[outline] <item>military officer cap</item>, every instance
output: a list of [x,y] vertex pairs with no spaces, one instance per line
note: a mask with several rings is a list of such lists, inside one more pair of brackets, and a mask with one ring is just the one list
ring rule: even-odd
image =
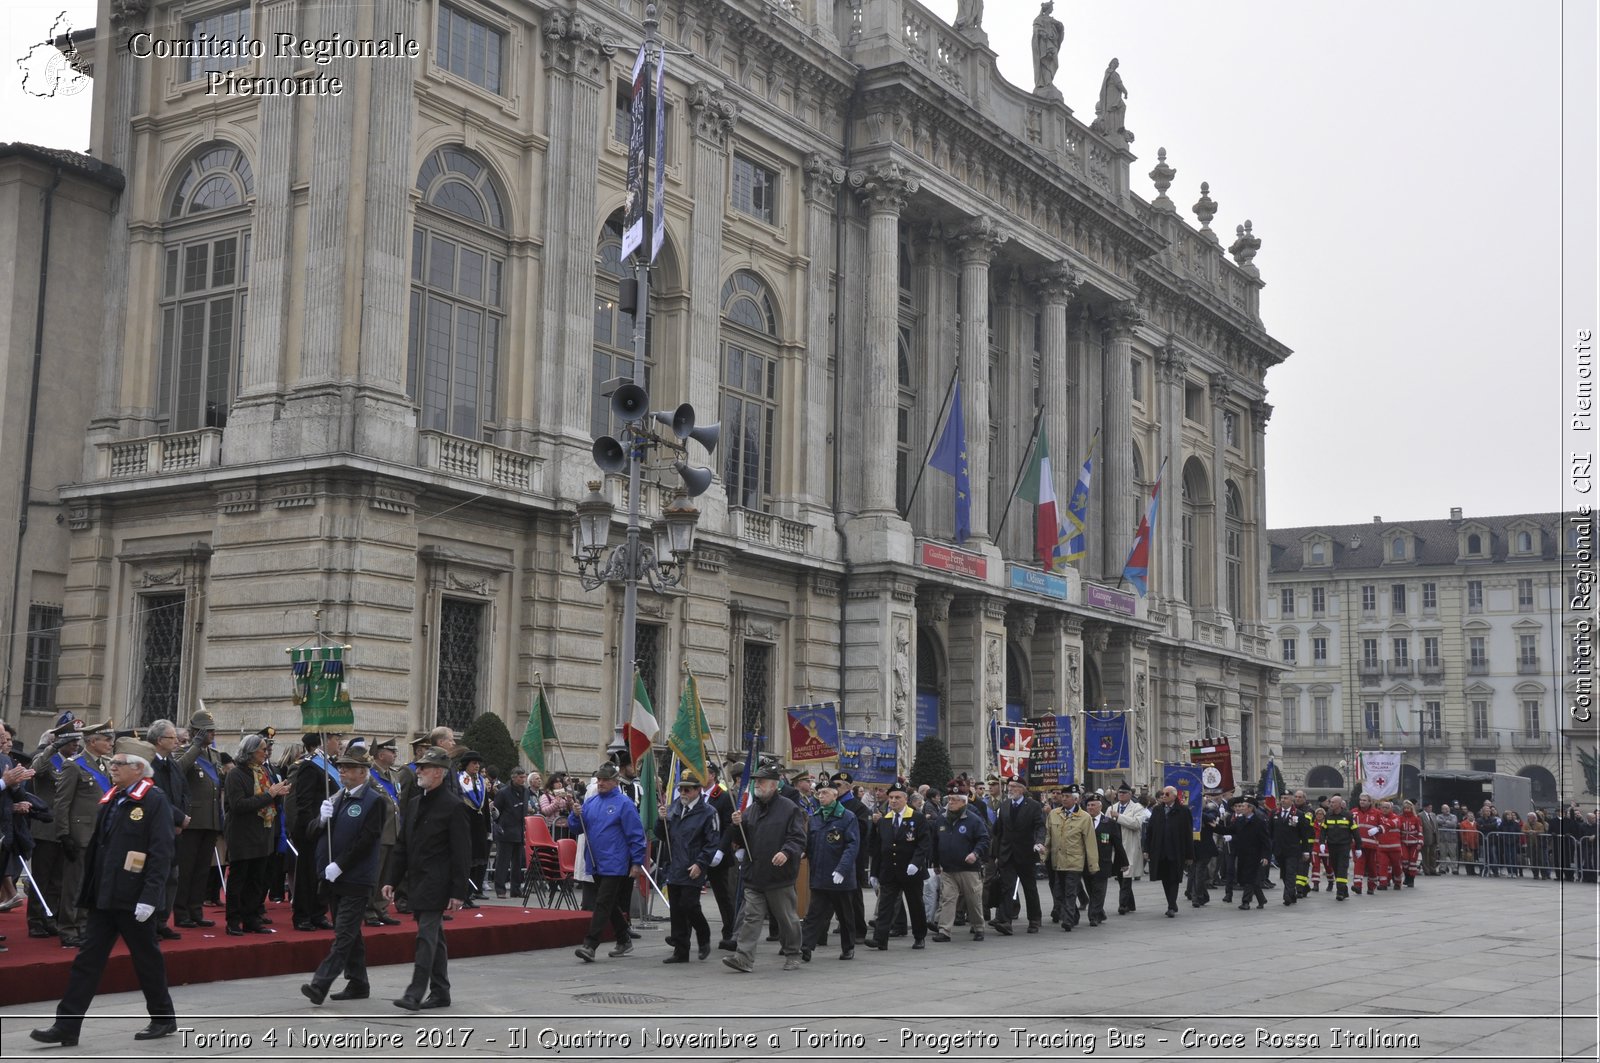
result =
[[797,786],[800,782],[811,779],[810,773],[806,771],[800,771],[791,777],[789,781]]
[[764,780],[779,781],[783,778],[782,773],[777,765],[765,765],[753,774],[752,778],[756,780]]
[[202,731],[214,731],[216,727],[215,719],[208,710],[200,709],[192,714],[187,727],[191,732]]
[[899,793],[904,794],[908,793],[906,787],[897,782],[888,787],[886,791],[887,794]]
[[689,769],[685,769],[680,772],[678,783],[678,788],[692,787],[699,788],[701,785],[701,781],[697,773]]
[[469,763],[474,761],[480,764],[485,763],[485,759],[482,754],[472,750],[466,750],[459,754],[457,760],[461,767],[465,767]]
[[831,781],[836,784],[842,783],[846,786],[853,785],[853,780],[849,773],[841,771],[834,774]]
[[608,761],[597,768],[594,774],[598,780],[611,780],[619,777],[620,771],[616,764]]
[[1061,789],[1064,794],[1078,795],[1082,795],[1082,789],[1076,784],[1069,784],[1062,787]]
[[999,776],[995,774],[991,774],[986,777],[986,783],[993,784],[1001,782],[1001,780]]
[[440,747],[431,747],[416,760],[416,767],[438,767],[449,768],[451,763],[449,754]]
[[391,751],[397,751],[396,739],[390,738],[375,743],[370,747],[371,751],[375,753],[386,750]]
[[84,726],[81,731],[84,738],[88,738],[97,735],[114,736],[114,729],[110,721]]
[[432,731],[419,731],[411,737],[408,744],[413,748],[427,744],[431,735]]
[[335,758],[335,764],[339,767],[347,766],[365,768],[370,767],[370,762],[360,748],[354,748],[344,752]]

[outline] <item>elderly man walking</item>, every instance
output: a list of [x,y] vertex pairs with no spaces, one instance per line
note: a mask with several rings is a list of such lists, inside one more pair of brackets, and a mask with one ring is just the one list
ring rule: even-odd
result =
[[754,948],[771,914],[777,921],[785,971],[799,970],[802,964],[800,923],[797,913],[796,883],[808,836],[808,816],[799,806],[777,792],[781,773],[771,765],[753,774],[754,799],[746,808],[732,815],[730,837],[743,866],[742,910],[737,923],[735,955],[722,958],[725,965],[744,974],[753,971]]
[[574,952],[585,963],[594,963],[597,949],[608,921],[611,925],[616,943],[608,955],[617,959],[633,951],[627,916],[631,884],[642,873],[646,852],[645,833],[637,807],[621,786],[618,765],[606,762],[596,772],[597,793],[586,798],[580,810],[570,814],[568,824],[571,835],[587,837],[585,861],[597,889],[590,928],[583,943]]
[[397,887],[403,884],[418,928],[412,980],[402,996],[391,1003],[407,1011],[448,1007],[451,1003],[448,958],[442,924],[445,910],[462,909],[469,892],[467,874],[471,858],[468,813],[457,785],[447,785],[452,760],[444,750],[434,746],[415,762],[416,788],[403,805],[398,836],[384,890],[384,900],[392,901]]

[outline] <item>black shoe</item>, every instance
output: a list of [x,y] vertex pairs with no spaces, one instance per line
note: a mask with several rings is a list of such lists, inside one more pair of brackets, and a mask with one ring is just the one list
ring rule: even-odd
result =
[[870,939],[862,943],[868,948],[880,951],[888,951],[888,946],[886,941],[878,941],[874,939]]
[[811,961],[812,953],[812,949],[802,949],[800,955],[803,962],[808,963]]
[[178,1027],[175,1021],[164,1022],[152,1020],[147,1026],[134,1034],[134,1039],[140,1041],[157,1039],[168,1036],[176,1032]]
[[409,997],[402,997],[392,1001],[393,1005],[404,1010],[415,1012],[421,1009],[421,1002]]
[[56,933],[44,928],[30,928],[28,934],[30,938],[47,938],[57,936]]
[[200,928],[210,928],[216,926],[215,922],[207,919],[201,918],[193,921],[193,925]]
[[1165,913],[1167,918],[1175,918],[1177,911],[1175,908],[1168,908]]
[[465,901],[463,905],[464,909],[475,909],[479,907],[473,898],[469,897]]
[[451,1001],[449,997],[430,996],[420,1003],[420,1008],[424,1010],[430,1010],[451,1007]]
[[737,942],[733,939],[723,939],[719,941],[717,948],[722,951],[735,952],[737,949]]
[[247,926],[244,928],[246,933],[254,934],[269,935],[275,932],[262,925],[257,925],[253,926]]
[[1233,903],[1233,896],[1231,892],[1224,893],[1223,902],[1229,904]]
[[78,1045],[78,1035],[74,1033],[69,1033],[57,1026],[53,1025],[47,1028],[31,1030],[29,1035],[33,1040],[47,1044],[55,1044],[69,1047]]
[[680,964],[690,962],[687,954],[679,954],[675,953],[661,961],[665,964]]
[[378,923],[383,926],[396,926],[401,925],[401,921],[386,915],[378,917]]
[[1063,932],[1069,932],[1073,929],[1072,925],[1066,923],[1062,923],[1061,928]]
[[318,929],[314,924],[306,921],[295,921],[292,928],[298,931],[302,931],[309,932]]
[[1027,929],[1027,933],[1032,934],[1038,933],[1040,930],[1040,924],[1036,923],[1029,923]]
[[345,988],[330,994],[328,999],[340,1001],[368,999],[370,995],[370,986],[366,983],[351,983],[346,984]]
[[83,943],[82,939],[80,938],[63,935],[61,938],[61,947],[65,949],[74,949],[81,948]]
[[244,936],[245,932],[243,929],[231,925],[226,928],[226,934],[229,936]]
[[932,939],[936,942],[949,942],[951,939],[950,935],[943,932],[937,932],[932,935]]
[[1003,936],[1013,936],[1013,930],[1009,922],[1002,922],[998,921],[991,921],[989,925]]
[[1265,908],[1265,903],[1266,902],[1262,901],[1257,903],[1257,910],[1261,910]]
[[364,925],[373,928],[379,928],[385,925],[381,920],[374,918],[371,918],[364,920]]
[[309,999],[312,1004],[320,1006],[326,998],[327,994],[327,988],[319,988],[309,983],[300,985],[300,992]]
[[198,924],[191,920],[175,920],[174,926],[180,929],[196,929]]
[[842,951],[838,958],[839,960],[844,961],[853,960],[854,954],[854,950],[852,949]]
[[311,928],[318,930],[330,930],[334,929],[333,923],[325,917],[320,916],[316,919],[310,921]]
[[1239,910],[1248,911],[1252,908],[1248,900],[1239,906]]
[[164,924],[156,928],[157,936],[164,940],[181,940],[183,935]]
[[912,946],[912,950],[923,950],[926,946],[924,939],[919,938],[915,940]]
[[712,950],[709,941],[701,943],[698,947],[698,958],[703,961],[708,958]]

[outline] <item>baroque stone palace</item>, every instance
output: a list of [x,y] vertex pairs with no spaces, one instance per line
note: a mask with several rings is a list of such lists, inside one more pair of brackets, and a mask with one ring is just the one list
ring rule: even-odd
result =
[[[1277,670],[1260,606],[1268,569],[1263,477],[1267,371],[1290,353],[1261,326],[1255,235],[1218,238],[1205,190],[1187,220],[1167,194],[1176,170],[1136,160],[1113,65],[1095,123],[1078,118],[1055,90],[1051,19],[1036,25],[1036,89],[1004,82],[981,24],[956,30],[911,0],[663,0],[659,14],[667,61],[666,243],[652,277],[651,407],[690,401],[724,432],[684,589],[642,596],[637,658],[665,726],[691,667],[723,750],[758,721],[783,751],[783,705],[839,699],[847,728],[901,735],[942,734],[959,769],[988,761],[986,719],[1106,705],[1132,716],[1133,783],[1150,782],[1201,730],[1235,736],[1247,779],[1279,736]],[[634,324],[618,310],[626,92],[645,13],[641,0],[376,0],[372,3],[103,0],[93,42],[93,151],[128,178],[106,236],[105,299],[92,422],[54,427],[84,446],[81,481],[63,489],[70,535],[57,705],[129,723],[186,715],[202,697],[226,727],[295,726],[286,649],[320,626],[349,645],[358,731],[385,735],[495,711],[519,734],[541,674],[569,750],[599,751],[614,726],[621,590],[583,592],[570,552],[573,507],[596,472],[590,441],[615,429],[597,383],[627,370]],[[1040,407],[1063,501],[1097,436],[1087,557],[1058,584],[1036,571],[1030,505],[1007,501]],[[953,550],[954,485],[923,461],[958,373],[971,471],[971,538]],[[334,57],[324,66],[270,48],[279,33],[305,40],[417,38],[418,59]],[[137,58],[124,45],[137,31],[182,40],[243,35],[270,43],[262,56]],[[1120,583],[1121,567],[1163,461],[1167,464],[1147,599]],[[338,78],[342,92],[308,97],[212,92],[214,68],[248,79]],[[668,483],[641,492],[647,521],[673,496]]]
[[1594,554],[1593,518],[1552,513],[1475,517],[1452,508],[1449,518],[1272,530],[1268,618],[1273,625],[1274,653],[1282,668],[1283,768],[1289,785],[1348,790],[1354,783],[1355,749],[1405,750],[1401,787],[1414,798],[1420,773],[1501,772],[1526,776],[1540,807],[1594,793],[1578,752],[1593,755],[1595,727],[1574,717],[1593,697],[1592,585],[1577,578]]

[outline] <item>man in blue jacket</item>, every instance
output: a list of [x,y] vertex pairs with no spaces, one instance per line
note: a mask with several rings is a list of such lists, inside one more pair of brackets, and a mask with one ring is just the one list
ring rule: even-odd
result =
[[605,763],[596,771],[597,793],[585,800],[580,809],[568,815],[571,835],[587,834],[586,858],[588,871],[596,883],[597,892],[590,930],[574,954],[586,963],[594,961],[602,933],[609,922],[615,933],[615,946],[608,954],[613,957],[627,956],[633,949],[627,916],[630,888],[635,878],[642,873],[646,853],[645,834],[638,810],[633,801],[619,787],[620,771],[614,763]]
[[[382,852],[379,845],[389,811],[388,799],[371,783],[368,758],[357,750],[341,754],[335,761],[341,780],[341,790],[321,803],[318,820],[307,830],[314,843],[310,852],[329,855],[320,875],[330,896],[335,930],[331,951],[301,991],[314,1005],[322,1004],[333,981],[342,973],[348,978],[345,988],[333,994],[335,1000],[366,999],[370,993],[362,929],[368,900],[379,879]],[[325,833],[329,839],[325,847],[321,840]]]
[[840,928],[841,960],[853,960],[854,928],[852,898],[856,891],[855,869],[860,830],[858,817],[838,802],[838,789],[831,785],[825,785],[816,791],[818,809],[810,815],[807,853],[810,863],[810,902],[802,927],[801,959],[808,963],[831,918],[837,915]]
[[663,847],[666,864],[665,884],[670,907],[672,955],[664,959],[664,963],[688,963],[691,930],[698,942],[699,958],[704,961],[711,952],[710,928],[701,908],[701,894],[721,843],[720,822],[716,811],[708,800],[703,799],[701,781],[693,771],[686,768],[680,774],[677,798],[657,821],[655,833]]
[[[964,899],[968,913],[982,912],[982,866],[989,853],[989,834],[986,817],[969,806],[966,790],[952,786],[947,795],[945,816],[935,819],[934,856],[941,878],[941,899],[937,919],[939,930],[932,935],[934,941],[947,942],[952,940],[947,930],[953,926],[958,897]],[[977,918],[968,918],[974,941],[984,940],[983,922]]]

